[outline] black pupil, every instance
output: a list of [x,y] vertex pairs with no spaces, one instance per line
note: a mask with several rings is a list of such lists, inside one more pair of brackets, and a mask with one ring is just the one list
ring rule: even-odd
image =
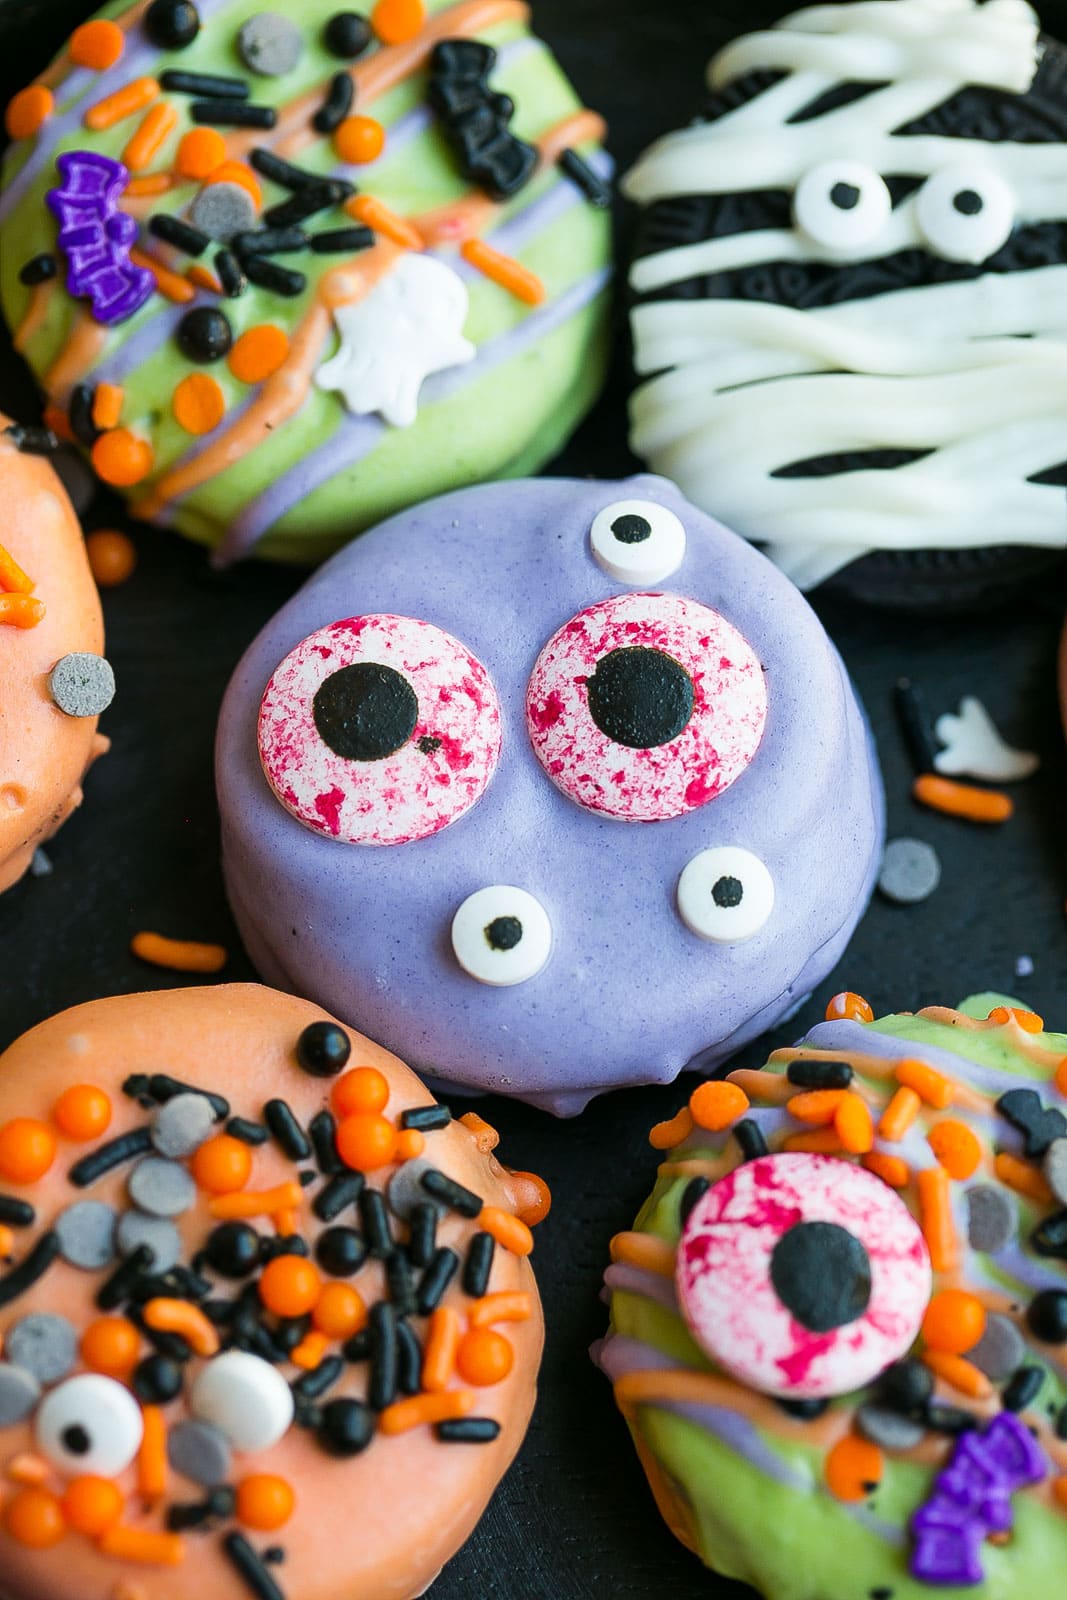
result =
[[983,203],[979,194],[970,189],[964,189],[954,196],[953,203],[956,210],[963,215],[970,216],[978,214],[982,209]]
[[643,542],[651,537],[652,529],[648,520],[642,516],[628,513],[620,516],[614,520],[611,526],[614,537],[621,543],[629,545]]
[[499,951],[507,951],[517,947],[523,936],[523,928],[520,920],[513,916],[498,916],[485,929],[485,936],[492,949]]
[[402,748],[412,736],[418,717],[418,700],[408,680],[389,666],[361,661],[336,671],[322,683],[314,698],[313,711],[316,728],[326,745],[344,759],[367,762],[384,759]]
[[870,1260],[862,1243],[851,1232],[831,1222],[798,1223],[782,1236],[772,1252],[770,1276],[777,1295],[796,1320],[814,1333],[824,1333],[856,1321],[867,1309],[871,1292]]
[[611,741],[633,749],[648,749],[668,744],[683,732],[691,717],[694,703],[694,687],[688,673],[676,660],[659,650],[646,647],[625,647],[608,652],[600,661],[587,683],[588,708],[595,724]]
[[855,208],[860,199],[860,190],[855,185],[842,181],[834,185],[830,193],[830,199],[833,205],[839,209],[848,211]]
[[79,1425],[71,1425],[62,1432],[62,1443],[69,1454],[80,1456],[85,1455],[90,1450],[91,1440],[85,1428]]
[[732,909],[741,904],[743,897],[743,886],[740,880],[731,876],[723,876],[718,879],[712,889],[712,897],[716,905],[723,909]]

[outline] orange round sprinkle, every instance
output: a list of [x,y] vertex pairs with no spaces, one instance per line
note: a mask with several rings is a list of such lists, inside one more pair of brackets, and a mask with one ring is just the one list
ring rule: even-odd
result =
[[835,1497],[846,1502],[858,1502],[868,1497],[879,1486],[883,1471],[883,1457],[879,1448],[868,1441],[849,1435],[838,1441],[828,1453],[825,1464],[826,1485]]
[[694,1123],[700,1128],[714,1132],[723,1131],[743,1116],[750,1106],[749,1098],[740,1087],[727,1081],[709,1081],[698,1086],[690,1096],[689,1107]]
[[976,1296],[960,1289],[944,1289],[935,1293],[928,1306],[922,1322],[922,1332],[925,1342],[931,1349],[950,1354],[961,1355],[974,1348],[984,1333],[986,1318],[985,1308]]
[[1044,1032],[1044,1020],[1038,1015],[1022,1008],[999,1006],[992,1009],[988,1016],[988,1020],[1001,1024],[1006,1024],[1011,1021],[1015,1021],[1023,1031],[1033,1034]]
[[54,109],[54,96],[46,86],[34,84],[18,92],[9,103],[5,115],[5,129],[12,140],[27,138],[36,133]]
[[344,119],[334,133],[334,143],[337,154],[342,161],[349,164],[369,164],[381,155],[385,142],[385,132],[381,124],[371,117],[356,115]]
[[154,459],[151,445],[127,429],[120,427],[101,434],[96,440],[91,451],[92,464],[98,476],[107,484],[118,487],[129,487],[142,481],[151,472]]
[[73,64],[99,71],[106,70],[115,64],[123,54],[125,46],[125,36],[122,29],[113,21],[98,19],[83,24],[74,30],[69,42],[69,55]]
[[827,1005],[825,1013],[826,1020],[851,1020],[867,1023],[874,1022],[874,1012],[870,1005],[862,996],[850,991],[844,991],[833,996]]
[[407,42],[418,36],[426,20],[426,9],[424,0],[378,0],[371,15],[371,22],[375,33],[381,42],[387,45],[395,45]]
[[172,402],[173,414],[180,425],[191,434],[203,435],[217,427],[225,414],[226,406],[224,394],[216,379],[207,373],[194,372],[185,377],[176,387]]
[[472,1328],[460,1339],[456,1353],[456,1368],[464,1382],[477,1387],[488,1387],[503,1381],[511,1372],[514,1362],[514,1350],[509,1340],[496,1330],[486,1327]]
[[89,534],[86,539],[86,550],[93,576],[99,588],[108,588],[120,585],[131,577],[137,562],[136,549],[131,539],[120,531],[103,529]]
[[61,1504],[56,1496],[40,1487],[27,1487],[17,1493],[6,1508],[5,1525],[8,1533],[18,1544],[35,1549],[48,1548],[58,1543],[64,1536],[65,1526]]
[[513,1171],[510,1175],[510,1182],[516,1207],[516,1213],[523,1222],[532,1227],[542,1222],[549,1213],[552,1205],[552,1194],[546,1182],[535,1174],[525,1171]]
[[397,1141],[396,1156],[397,1160],[402,1162],[418,1158],[423,1152],[425,1148],[425,1136],[417,1129],[405,1129],[399,1133]]
[[227,362],[231,372],[239,381],[250,384],[264,381],[281,368],[289,354],[289,340],[284,330],[274,324],[261,324],[247,330],[237,339],[228,355]]
[[236,1513],[238,1519],[244,1526],[260,1531],[273,1531],[283,1526],[293,1514],[296,1498],[292,1487],[286,1479],[272,1474],[254,1474],[241,1480],[237,1486]]
[[80,1349],[83,1362],[90,1370],[112,1377],[123,1377],[131,1373],[139,1358],[141,1341],[138,1329],[123,1316],[109,1315],[97,1318],[89,1323],[82,1336]]
[[332,1104],[341,1117],[357,1113],[381,1113],[388,1103],[389,1091],[388,1081],[380,1071],[371,1067],[358,1067],[342,1075],[332,1090]]
[[361,1295],[350,1285],[339,1282],[331,1282],[324,1286],[313,1308],[312,1319],[315,1329],[331,1338],[341,1340],[349,1338],[362,1329],[367,1321],[367,1311]]
[[224,137],[216,128],[198,127],[191,130],[184,135],[179,145],[176,158],[176,169],[182,177],[200,182],[208,178],[226,159],[226,145]]
[[319,1275],[314,1265],[305,1258],[293,1256],[281,1256],[268,1263],[261,1276],[258,1287],[261,1300],[270,1311],[282,1318],[301,1317],[312,1311],[319,1297],[321,1288]]
[[982,1154],[982,1147],[977,1137],[969,1126],[955,1119],[946,1119],[933,1126],[928,1135],[928,1141],[940,1163],[953,1179],[964,1180],[972,1176],[980,1165]]
[[26,1185],[35,1183],[48,1172],[55,1158],[57,1146],[55,1134],[46,1123],[30,1118],[15,1118],[0,1127],[0,1178],[12,1183]]
[[245,163],[234,160],[225,160],[211,172],[209,181],[213,183],[224,182],[234,183],[243,188],[250,196],[257,211],[262,207],[262,190],[254,173]]
[[231,1135],[221,1134],[208,1140],[197,1149],[191,1161],[191,1171],[199,1187],[214,1195],[232,1194],[244,1188],[252,1173],[253,1157],[248,1145]]
[[52,1116],[57,1127],[68,1138],[77,1142],[85,1142],[101,1137],[111,1123],[112,1107],[110,1098],[104,1090],[90,1083],[72,1086],[63,1092],[53,1108]]
[[394,1125],[378,1113],[362,1112],[344,1118],[339,1125],[336,1138],[338,1152],[345,1164],[355,1170],[366,1172],[391,1164],[395,1160],[398,1135]]
[[73,1479],[68,1485],[62,1501],[62,1511],[67,1525],[73,1530],[93,1539],[121,1520],[125,1502],[123,1494],[113,1481],[99,1476],[85,1475]]

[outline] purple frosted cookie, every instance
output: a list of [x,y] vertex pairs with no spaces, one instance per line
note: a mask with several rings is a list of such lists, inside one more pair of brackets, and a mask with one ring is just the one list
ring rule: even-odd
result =
[[667,480],[646,476],[620,483],[529,481],[477,488],[426,504],[370,532],[314,576],[257,638],[237,670],[223,706],[216,755],[225,869],[232,904],[251,956],[266,978],[343,1014],[435,1078],[472,1091],[504,1091],[563,1115],[577,1113],[595,1093],[711,1067],[777,1021],[829,972],[846,945],[871,888],[882,845],[882,794],[868,729],[840,659],[802,595],[754,549],[687,503]]

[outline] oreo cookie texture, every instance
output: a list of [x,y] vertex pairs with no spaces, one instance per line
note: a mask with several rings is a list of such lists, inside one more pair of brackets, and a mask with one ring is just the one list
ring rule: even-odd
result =
[[696,501],[758,542],[803,589],[839,574],[853,592],[882,602],[970,603],[1011,575],[1040,568],[1067,544],[1067,51],[1039,34],[1035,12],[1019,0],[877,0],[862,4],[811,7],[728,45],[708,66],[711,101],[703,120],[654,144],[625,179],[625,193],[645,208],[632,275],[635,363],[643,381],[631,403],[634,450]]

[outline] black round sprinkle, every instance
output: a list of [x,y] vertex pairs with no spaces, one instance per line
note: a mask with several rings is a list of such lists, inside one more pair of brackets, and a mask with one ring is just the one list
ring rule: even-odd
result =
[[616,540],[627,545],[637,544],[645,541],[651,537],[652,530],[651,525],[646,518],[637,514],[628,513],[616,518],[611,525],[612,532]]
[[357,662],[332,674],[323,681],[314,697],[313,714],[317,730],[328,747],[344,759],[365,762],[382,760],[400,750],[412,736],[418,717],[418,701],[409,681],[393,668],[374,662]]
[[633,749],[650,749],[670,743],[684,731],[693,712],[694,690],[690,676],[678,662],[662,651],[645,647],[625,647],[611,651],[601,658],[587,684],[588,709],[597,727],[613,742]]
[[259,1233],[246,1223],[234,1221],[222,1224],[213,1230],[206,1242],[204,1253],[207,1262],[214,1271],[224,1278],[237,1280],[249,1276],[261,1262],[261,1241]]
[[319,1442],[329,1454],[339,1457],[352,1457],[365,1449],[373,1437],[375,1425],[373,1414],[367,1406],[358,1400],[346,1398],[332,1401],[323,1407],[318,1433]]
[[870,1261],[866,1249],[855,1235],[837,1224],[824,1222],[798,1223],[782,1236],[771,1255],[770,1278],[781,1301],[804,1327],[819,1334],[852,1323],[863,1314],[869,1303],[871,1291]]
[[1060,1344],[1067,1342],[1067,1292],[1060,1290],[1045,1290],[1038,1293],[1031,1302],[1027,1312],[1028,1325],[1037,1338],[1045,1343]]
[[835,184],[830,192],[830,200],[835,207],[842,210],[853,210],[860,200],[860,190],[854,185],[842,181]]
[[1033,1365],[1019,1367],[1002,1392],[1002,1403],[1005,1410],[1018,1413],[1024,1410],[1034,1401],[1044,1384],[1045,1374],[1044,1368]]
[[725,909],[732,909],[741,904],[743,897],[743,886],[740,880],[731,876],[723,876],[717,880],[712,889],[712,897],[717,907]]
[[983,202],[981,196],[972,189],[962,189],[953,198],[953,206],[961,215],[972,216],[980,213],[983,208]]
[[323,30],[323,43],[330,53],[342,59],[355,59],[367,49],[373,37],[371,26],[367,18],[357,12],[338,12],[328,19]]
[[62,1443],[67,1452],[73,1455],[81,1456],[86,1454],[90,1451],[92,1442],[90,1436],[85,1428],[75,1424],[64,1429],[61,1436]]
[[485,929],[485,936],[491,948],[498,951],[505,951],[513,949],[520,943],[523,936],[523,927],[519,918],[512,916],[498,916]]
[[883,1372],[878,1381],[876,1391],[879,1402],[888,1408],[906,1415],[920,1415],[933,1395],[934,1381],[932,1372],[920,1360],[904,1359],[892,1365]]
[[147,1405],[163,1405],[176,1398],[183,1386],[182,1370],[179,1364],[159,1354],[154,1354],[143,1359],[134,1370],[132,1377],[132,1388],[138,1400]]
[[232,344],[232,328],[224,313],[213,307],[198,307],[184,315],[178,326],[176,336],[177,342],[184,355],[190,360],[199,364],[211,363],[226,355]]
[[184,49],[196,39],[200,29],[200,16],[192,0],[153,0],[144,16],[144,28],[151,42],[163,50]]
[[348,1277],[358,1271],[366,1259],[367,1247],[360,1235],[352,1228],[339,1226],[325,1229],[315,1243],[315,1258],[321,1268],[328,1274],[335,1277]]
[[1060,1210],[1051,1214],[1040,1223],[1031,1235],[1031,1243],[1035,1251],[1042,1256],[1067,1259],[1067,1210]]
[[302,1069],[310,1075],[320,1077],[333,1077],[342,1070],[351,1055],[351,1042],[345,1030],[337,1024],[327,1021],[320,1021],[309,1025],[301,1033],[297,1041],[296,1052],[297,1060]]

